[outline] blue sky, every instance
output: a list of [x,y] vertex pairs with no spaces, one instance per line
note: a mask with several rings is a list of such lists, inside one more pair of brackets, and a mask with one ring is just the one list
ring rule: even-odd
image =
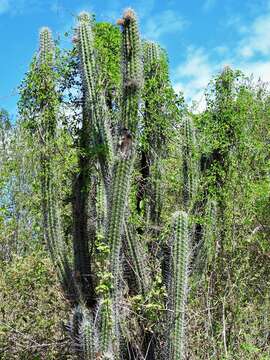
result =
[[[62,34],[70,29],[75,23],[75,16],[82,10],[89,10],[96,14],[97,20],[115,22],[125,8],[131,6],[137,11],[140,19],[140,26],[143,37],[157,41],[166,48],[169,54],[171,76],[175,89],[184,91],[187,101],[196,100],[198,109],[204,106],[203,90],[212,76],[222,69],[226,65],[230,65],[265,81],[270,81],[270,0],[191,0],[187,1],[175,0],[160,1],[156,0],[105,0],[82,1],[60,0],[0,0],[0,24],[1,44],[0,67],[0,107],[4,107],[14,115],[16,111],[17,88],[27,69],[32,57],[38,46],[38,32],[41,26],[48,26],[52,29],[55,36],[63,38]],[[63,46],[67,45],[65,39]]]

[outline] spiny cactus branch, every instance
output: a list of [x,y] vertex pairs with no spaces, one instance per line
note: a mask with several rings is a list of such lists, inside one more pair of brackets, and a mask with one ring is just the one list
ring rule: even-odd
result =
[[179,360],[184,359],[184,332],[185,304],[187,296],[188,263],[189,253],[188,219],[187,214],[182,211],[174,214],[173,229],[171,247],[172,251],[171,256],[171,278],[168,297],[170,300],[168,305],[169,319],[168,325],[170,330],[169,332],[170,350],[170,359],[175,360]]

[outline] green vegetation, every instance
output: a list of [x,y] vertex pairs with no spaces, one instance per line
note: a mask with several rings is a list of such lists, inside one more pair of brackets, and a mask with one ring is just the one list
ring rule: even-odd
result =
[[61,49],[48,28],[41,28],[39,48],[20,87],[19,114],[15,125],[10,122],[8,114],[3,108],[0,112],[0,339],[0,359],[144,359],[148,360],[215,359],[270,359],[269,233],[270,225],[269,205],[270,183],[269,141],[270,137],[270,93],[263,84],[255,84],[238,71],[226,68],[213,79],[206,90],[206,109],[199,114],[191,113],[181,94],[176,94],[170,81],[167,54],[158,44],[141,40],[136,13],[128,8],[116,25],[97,23],[92,15],[84,12],[79,14],[71,50]]

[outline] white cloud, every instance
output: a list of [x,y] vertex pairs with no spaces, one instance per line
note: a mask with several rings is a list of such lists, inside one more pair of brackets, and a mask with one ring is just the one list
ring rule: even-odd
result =
[[270,84],[270,61],[256,61],[252,62],[242,63],[240,66],[241,70],[246,74],[250,76],[251,74],[256,80],[260,79],[264,82],[269,82]]
[[204,90],[213,74],[217,69],[218,66],[211,63],[208,55],[203,48],[192,48],[190,47],[187,51],[187,55],[185,60],[175,69],[174,74],[174,87],[176,91],[182,90],[185,97],[188,102],[194,101],[197,103],[199,111],[204,109],[205,107]]
[[232,27],[237,28],[240,38],[236,39],[234,44],[221,44],[213,48],[207,49],[192,47],[187,48],[186,57],[173,71],[174,81],[174,87],[176,91],[182,90],[189,105],[193,101],[197,102],[197,111],[202,111],[205,107],[204,91],[212,77],[223,69],[225,65],[229,64],[232,68],[239,69],[247,76],[253,76],[254,81],[260,80],[270,84],[270,60],[266,59],[270,56],[270,0],[269,7],[265,9],[265,13],[256,17],[249,26],[237,17],[231,18],[231,23],[225,25]]
[[190,47],[187,52],[187,56],[185,62],[177,67],[176,72],[176,76],[183,78],[196,79],[196,87],[203,85],[208,78],[211,73],[208,56],[205,51],[201,48],[196,49]]
[[204,92],[209,82],[214,75],[221,71],[227,65],[233,68],[242,70],[245,75],[253,77],[254,81],[260,80],[265,83],[270,83],[270,61],[257,60],[253,61],[239,58],[236,54],[231,54],[231,58],[225,58],[219,61],[212,57],[216,50],[215,48],[211,50],[207,53],[205,49],[199,48],[188,48],[186,59],[173,71],[174,79],[174,88],[176,92],[182,91],[188,103],[192,108],[193,111],[200,112],[204,110],[206,106],[206,100],[205,102]]
[[245,58],[250,58],[256,55],[270,55],[270,14],[269,12],[264,15],[257,17],[246,32],[246,33],[239,45],[238,52],[239,55]]
[[183,92],[184,95],[186,100],[192,109],[192,111],[197,113],[200,112],[204,111],[206,107],[206,102],[204,94],[204,89],[200,88],[195,89],[193,88],[191,83],[177,82],[173,85],[173,87],[176,93]]
[[9,10],[10,6],[9,0],[0,0],[0,14],[6,13]]
[[238,33],[242,33],[246,34],[248,30],[248,28],[247,24],[244,24],[241,17],[237,14],[232,14],[226,19],[224,19],[224,26],[228,28],[234,28]]
[[150,17],[146,20],[145,25],[143,29],[144,31],[143,33],[146,38],[150,40],[158,40],[161,36],[175,32],[182,31],[183,27],[187,25],[187,21],[183,19],[180,15],[171,10],[167,10],[156,15]]

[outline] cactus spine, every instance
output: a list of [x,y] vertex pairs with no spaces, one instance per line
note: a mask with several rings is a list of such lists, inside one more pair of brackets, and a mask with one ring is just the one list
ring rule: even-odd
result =
[[188,227],[188,215],[182,211],[174,214],[172,241],[171,268],[171,277],[169,293],[169,299],[172,299],[169,305],[169,311],[171,311],[169,325],[171,329],[169,337],[170,339],[170,359],[175,360],[179,360],[184,359],[184,325],[185,305],[187,294],[188,263],[189,250]]

